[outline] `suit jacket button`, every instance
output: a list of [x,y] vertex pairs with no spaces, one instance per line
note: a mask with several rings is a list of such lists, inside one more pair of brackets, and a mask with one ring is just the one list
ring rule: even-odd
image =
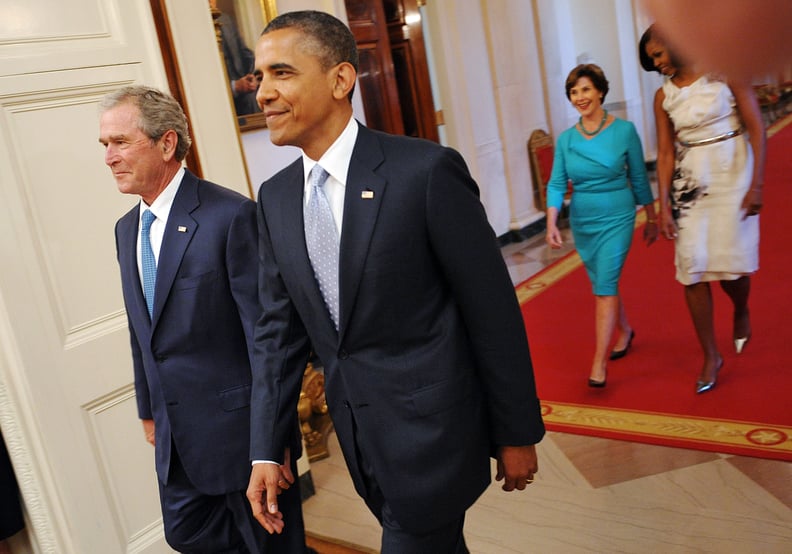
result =
[[351,407],[348,401],[345,400],[343,403],[344,407],[350,409],[348,408],[352,408]]
[[157,356],[156,355],[155,360],[158,363],[162,363],[166,361],[167,357],[163,356]]
[[341,350],[339,353],[339,359],[344,360],[348,359],[349,357],[349,353],[345,350]]

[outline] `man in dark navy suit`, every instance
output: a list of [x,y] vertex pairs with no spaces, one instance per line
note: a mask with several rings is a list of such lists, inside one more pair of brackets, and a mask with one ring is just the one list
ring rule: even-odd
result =
[[282,14],[267,25],[256,47],[256,68],[263,76],[257,98],[266,117],[272,143],[301,147],[303,156],[262,185],[258,196],[261,318],[257,325],[252,402],[252,457],[263,462],[254,465],[247,494],[254,514],[271,531],[267,517],[278,513],[281,472],[276,464],[288,438],[283,422],[297,405],[305,362],[312,348],[324,364],[327,404],[355,486],[383,527],[383,554],[467,553],[463,532],[465,512],[490,483],[490,456],[497,458],[497,476],[506,491],[523,490],[538,470],[535,446],[544,434],[526,335],[518,302],[495,236],[478,197],[478,188],[459,153],[436,143],[371,131],[354,120],[350,98],[356,81],[358,57],[354,36],[342,22],[324,12],[307,11]]
[[[303,552],[305,545],[299,488],[294,478],[300,446],[296,417],[282,419],[288,439],[283,443],[281,470],[290,486],[281,497],[282,510],[291,523],[282,535],[271,536],[252,518],[244,493],[250,472],[249,447],[252,333],[255,321],[260,315],[257,284],[257,232],[254,202],[237,193],[197,177],[181,165],[191,143],[183,110],[171,96],[147,87],[134,86],[107,95],[101,103],[100,142],[106,147],[105,158],[122,193],[138,195],[141,201],[116,223],[116,244],[130,333],[138,411],[148,441],[154,446],[166,540],[176,551],[196,553]],[[282,527],[282,522],[273,516],[271,524]]]

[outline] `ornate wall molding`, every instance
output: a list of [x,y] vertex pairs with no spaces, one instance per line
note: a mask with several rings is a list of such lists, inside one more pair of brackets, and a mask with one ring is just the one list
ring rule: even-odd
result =
[[26,388],[22,376],[23,365],[19,356],[11,326],[6,315],[5,302],[0,294],[0,426],[7,449],[14,468],[23,501],[26,520],[34,551],[45,553],[64,552],[54,525],[62,522],[53,517],[54,512],[46,499],[54,498],[40,488],[52,479],[45,466],[37,462],[45,459],[41,447],[37,444],[39,435],[33,430],[35,421],[31,402],[24,402],[20,400]]

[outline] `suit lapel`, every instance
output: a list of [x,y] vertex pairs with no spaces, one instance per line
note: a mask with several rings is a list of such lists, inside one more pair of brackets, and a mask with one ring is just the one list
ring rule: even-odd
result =
[[161,314],[186,250],[192,239],[198,227],[198,222],[191,216],[191,212],[197,208],[199,204],[197,184],[199,179],[191,173],[186,171],[173,202],[165,229],[157,267],[157,277],[155,289],[155,299],[151,326],[155,327]]
[[360,281],[374,228],[385,191],[386,180],[373,171],[385,160],[380,145],[375,135],[359,124],[359,130],[348,173],[344,203],[344,213],[340,252],[339,286],[340,290],[340,331],[342,336],[353,311]]

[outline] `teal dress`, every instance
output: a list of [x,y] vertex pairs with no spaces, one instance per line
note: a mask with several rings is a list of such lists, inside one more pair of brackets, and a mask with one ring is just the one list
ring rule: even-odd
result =
[[574,127],[566,130],[559,137],[556,145],[552,172],[547,191],[547,207],[561,208],[568,181],[572,181],[572,194],[570,206],[570,221],[576,248],[585,266],[595,295],[617,295],[619,278],[632,240],[637,205],[646,205],[654,200],[648,181],[641,142],[633,123],[618,118],[593,138],[586,138]]

